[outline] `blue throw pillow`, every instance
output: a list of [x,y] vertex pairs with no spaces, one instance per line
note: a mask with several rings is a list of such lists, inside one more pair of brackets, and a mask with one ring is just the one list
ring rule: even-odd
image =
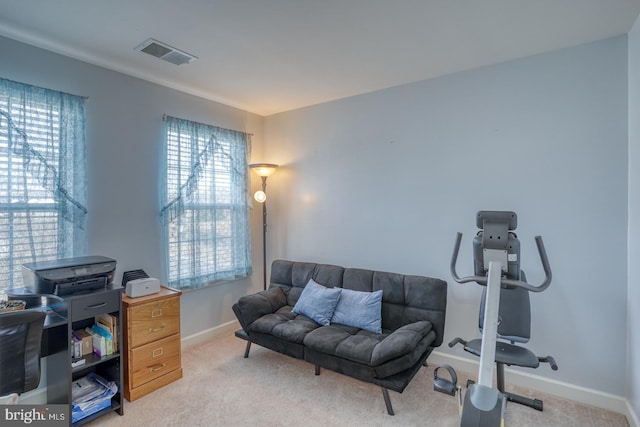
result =
[[293,309],[293,313],[301,314],[306,316],[323,326],[329,325],[340,296],[342,288],[329,288],[317,283],[311,278],[301,293],[301,294]]
[[339,300],[332,317],[331,322],[359,328],[376,333],[382,333],[381,320],[381,307],[383,290],[379,290],[374,292],[365,292],[346,289],[342,289]]

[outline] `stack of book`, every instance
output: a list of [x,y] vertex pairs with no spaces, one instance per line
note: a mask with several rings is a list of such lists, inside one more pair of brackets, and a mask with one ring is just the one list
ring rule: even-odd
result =
[[83,365],[85,362],[84,356],[93,352],[97,357],[103,357],[118,352],[118,332],[117,317],[107,313],[94,317],[95,324],[82,330],[73,331],[71,344],[72,366],[77,367]]
[[84,329],[92,336],[93,344],[93,351],[97,356],[101,357],[112,354],[118,351],[117,322],[117,318],[110,314],[106,313],[99,316],[95,317],[95,324],[90,328]]

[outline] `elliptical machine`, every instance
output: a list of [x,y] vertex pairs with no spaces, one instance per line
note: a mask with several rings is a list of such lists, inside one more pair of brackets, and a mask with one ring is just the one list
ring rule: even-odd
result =
[[[542,292],[550,285],[552,275],[541,236],[534,237],[545,274],[545,279],[538,287],[529,284],[520,268],[520,243],[514,231],[517,226],[517,214],[509,211],[479,211],[476,216],[477,227],[481,229],[474,239],[474,276],[459,278],[455,268],[463,233],[458,233],[451,261],[451,274],[457,283],[475,282],[485,287],[480,313],[480,324],[482,339],[467,341],[457,337],[449,343],[450,348],[459,343],[464,345],[465,350],[481,357],[477,384],[470,382],[463,403],[460,395],[461,407],[460,418],[462,427],[479,426],[504,426],[504,417],[507,400],[528,405],[542,411],[542,401],[527,398],[506,392],[504,388],[504,364],[537,368],[540,362],[549,362],[553,370],[558,370],[555,361],[551,356],[538,357],[525,348],[514,345],[514,342],[527,342],[530,334],[529,292]],[[455,372],[450,366],[444,365],[452,377],[452,382],[438,377],[437,368],[434,374],[434,389],[452,395],[454,390],[460,393],[460,387],[453,383]],[[497,363],[498,388],[493,388],[493,363]],[[500,300],[502,293],[507,301],[501,307]],[[511,344],[497,340],[498,337],[508,340]]]

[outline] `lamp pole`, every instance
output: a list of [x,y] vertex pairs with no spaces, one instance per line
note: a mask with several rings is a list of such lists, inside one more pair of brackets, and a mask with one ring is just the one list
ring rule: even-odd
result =
[[261,177],[262,191],[257,191],[254,195],[255,200],[262,204],[263,224],[263,289],[267,290],[267,277],[266,254],[266,243],[267,221],[266,195],[267,177],[273,174],[279,166],[275,164],[265,163],[256,163],[248,165],[257,175]]
[[[263,289],[266,290],[267,288],[267,278],[266,255],[266,244],[267,222],[267,216],[266,197],[265,200],[262,204],[263,226]],[[261,176],[262,186],[262,190],[266,195],[266,190],[267,176]]]

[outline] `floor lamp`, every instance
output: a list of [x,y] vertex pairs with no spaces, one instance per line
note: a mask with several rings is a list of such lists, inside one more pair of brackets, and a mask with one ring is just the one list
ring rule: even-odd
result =
[[258,202],[262,204],[263,220],[263,287],[265,291],[267,288],[267,275],[266,252],[266,239],[267,223],[266,194],[266,188],[267,178],[275,172],[278,167],[276,164],[262,163],[255,163],[248,166],[261,178],[262,190],[256,191],[253,198]]

